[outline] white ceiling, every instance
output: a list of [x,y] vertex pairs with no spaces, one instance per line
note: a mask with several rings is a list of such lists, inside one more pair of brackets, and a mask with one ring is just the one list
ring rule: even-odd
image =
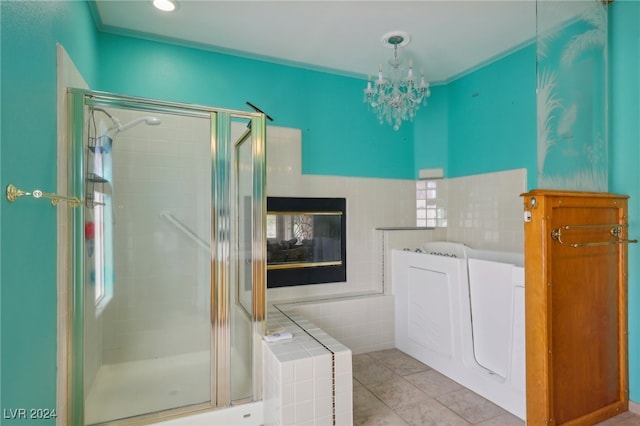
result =
[[417,71],[423,67],[427,79],[432,82],[447,81],[533,40],[536,33],[536,1],[525,0],[497,1],[476,0],[368,1],[307,0],[289,1],[260,0],[256,1],[178,0],[180,7],[173,13],[161,12],[152,7],[151,0],[97,0],[96,4],[102,30],[143,36],[164,41],[175,41],[212,50],[366,78],[367,74],[376,74],[379,65],[393,56],[393,51],[381,43],[382,36],[391,31],[401,30],[411,34],[411,43],[400,51],[400,57],[413,59]]

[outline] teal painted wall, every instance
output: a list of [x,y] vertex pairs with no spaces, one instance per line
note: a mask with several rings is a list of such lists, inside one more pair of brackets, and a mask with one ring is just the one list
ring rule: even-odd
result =
[[[634,1],[616,0],[609,7],[610,96],[610,191],[630,195],[629,212],[630,238],[640,238],[640,170],[638,166],[640,162],[640,58],[640,2]],[[629,357],[630,400],[640,401],[640,251],[637,244],[631,244],[629,248],[628,266],[629,272],[628,281]]]
[[414,129],[414,158],[416,174],[417,178],[420,169],[442,168],[446,177],[448,171],[447,168],[449,153],[448,149],[449,145],[448,122],[449,124],[449,87],[445,85],[431,87],[432,96],[429,98],[427,107],[422,107],[415,118]]
[[273,125],[300,128],[302,132],[302,173],[315,174],[412,179],[414,175],[413,150],[413,131],[411,123],[407,123],[396,133],[387,125],[379,125],[375,116],[362,101],[366,81],[353,78],[307,70],[207,51],[111,34],[100,34],[100,73],[99,89],[110,92],[234,109],[247,110],[246,101],[250,101],[274,118]]
[[[0,275],[1,346],[0,363],[0,409],[35,408],[54,409],[56,404],[56,210],[46,202],[28,199],[9,204],[4,195],[4,189],[9,182],[25,190],[40,188],[46,191],[56,191],[56,42],[63,44],[89,82],[96,79],[95,62],[96,36],[89,9],[85,2],[18,2],[0,1],[1,75],[0,177],[3,194],[0,205],[2,215],[0,248],[2,265]],[[2,425],[54,425],[54,420],[31,420],[2,418]]]
[[527,181],[529,187],[535,187],[536,176],[536,84],[535,45],[530,45],[452,82],[448,86],[448,137],[447,178],[520,168],[528,169]]
[[[0,188],[11,182],[27,189],[55,187],[56,92],[55,44],[62,43],[92,88],[126,94],[245,110],[245,101],[256,103],[276,119],[273,125],[297,127],[303,130],[303,167],[304,173],[408,178],[412,180],[420,168],[443,167],[449,177],[524,167],[529,170],[529,187],[535,187],[536,156],[535,125],[535,49],[530,46],[444,86],[435,87],[428,106],[423,108],[413,124],[406,123],[398,133],[386,125],[380,126],[372,113],[360,102],[365,81],[166,44],[113,35],[97,34],[88,8],[85,2],[0,2],[1,67]],[[2,266],[0,274],[1,356],[0,409],[55,407],[55,368],[56,356],[55,209],[34,200],[24,200],[11,205],[3,198],[0,202],[0,245]],[[611,141],[612,191],[630,194],[631,236],[637,238],[640,219],[639,130],[640,115],[638,82],[640,45],[640,6],[637,2],[618,0],[612,4]],[[637,247],[630,247],[630,363],[632,400],[640,400],[640,340],[637,336],[640,313],[639,257]],[[26,424],[5,420],[3,424]]]

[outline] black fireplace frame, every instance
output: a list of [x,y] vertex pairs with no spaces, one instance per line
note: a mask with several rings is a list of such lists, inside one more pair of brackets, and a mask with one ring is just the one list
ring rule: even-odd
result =
[[293,267],[285,269],[267,269],[267,288],[272,288],[338,282],[346,282],[346,276],[347,261],[346,252],[346,198],[318,198],[296,197],[267,197],[267,214],[282,212],[298,212],[302,213],[317,212],[341,212],[341,221],[340,225],[341,237],[340,241],[341,265],[335,265],[304,267]]

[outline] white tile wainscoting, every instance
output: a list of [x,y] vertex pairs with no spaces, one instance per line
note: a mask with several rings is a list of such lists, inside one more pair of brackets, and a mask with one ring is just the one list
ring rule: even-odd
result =
[[445,240],[460,242],[476,248],[521,252],[523,245],[522,206],[520,194],[526,191],[526,169],[521,169],[446,179],[439,183],[439,195],[447,209],[448,228],[415,229],[416,217],[415,180],[312,175],[302,173],[302,132],[298,129],[270,126],[267,130],[267,195],[272,196],[309,197],[343,197],[347,199],[347,282],[276,288],[267,290],[267,299],[270,304],[284,305],[301,314],[347,346],[356,354],[386,349],[394,347],[393,297],[392,293],[390,253],[392,249],[416,248],[426,241]]
[[315,324],[328,334],[349,348],[355,354],[364,353],[386,349],[394,348],[394,322],[393,318],[394,300],[393,296],[381,294],[359,295],[358,296],[283,304],[277,306],[302,316]]

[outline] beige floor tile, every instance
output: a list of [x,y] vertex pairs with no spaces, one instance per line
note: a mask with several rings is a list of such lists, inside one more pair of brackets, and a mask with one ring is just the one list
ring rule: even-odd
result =
[[367,425],[385,426],[404,425],[406,424],[401,417],[387,406],[364,386],[356,381],[354,381],[353,413],[354,425]]
[[403,405],[394,410],[409,424],[415,426],[467,426],[471,424],[435,400],[430,398],[407,405]]
[[463,387],[456,382],[441,374],[434,370],[426,371],[406,376],[404,378],[431,397],[435,397],[463,389]]
[[429,370],[431,368],[412,357],[396,349],[391,349],[368,353],[371,357],[381,362],[385,366],[393,371],[397,374],[403,376]]
[[509,413],[505,413],[496,417],[477,423],[477,426],[525,426],[525,422],[521,419]]
[[355,426],[403,426],[407,424],[399,415],[387,407],[385,411],[378,412],[354,414],[354,420],[353,422]]
[[628,411],[619,415],[597,424],[597,426],[640,426],[640,416],[637,415]]
[[501,408],[489,401],[483,398],[477,394],[465,388],[436,397],[438,401],[468,421],[473,424],[494,418],[505,413]]
[[353,387],[353,408],[354,412],[361,411],[365,412],[372,411],[376,409],[380,406],[385,406],[383,402],[372,393],[368,389],[358,382],[354,380]]
[[367,354],[353,355],[352,364],[353,377],[364,385],[368,385],[382,381],[386,381],[391,379],[397,375],[394,372]]
[[620,423],[615,423],[616,426],[639,426],[640,424],[640,416],[635,415],[634,417],[628,418],[619,422]]
[[424,400],[429,399],[429,396],[399,376],[396,376],[390,380],[375,383],[367,386],[369,390],[388,406],[392,409],[395,409],[401,406],[410,404]]
[[[395,348],[353,356],[353,412],[354,426],[401,426],[410,425],[429,426],[433,425],[444,426],[524,426],[525,422],[478,395]],[[597,425],[601,426],[640,426],[640,416],[626,412]]]
[[378,360],[389,358],[404,356],[410,356],[396,348],[390,348],[392,349],[387,349],[371,352],[367,354]]

